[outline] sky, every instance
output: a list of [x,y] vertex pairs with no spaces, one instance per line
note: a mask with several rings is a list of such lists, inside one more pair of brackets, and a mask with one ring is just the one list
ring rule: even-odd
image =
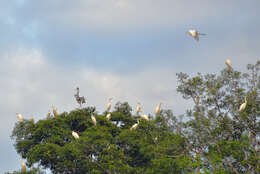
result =
[[[69,112],[78,106],[73,96],[76,86],[80,87],[81,95],[85,96],[87,101],[86,106],[95,106],[100,113],[104,111],[109,98],[113,97],[112,106],[119,101],[127,101],[134,109],[139,100],[145,113],[152,113],[159,102],[163,102],[162,109],[171,109],[176,116],[182,114],[191,107],[191,101],[186,101],[176,91],[177,84],[176,73],[183,72],[194,76],[197,72],[208,73],[217,73],[225,67],[225,60],[230,58],[233,68],[244,72],[248,63],[254,64],[260,57],[260,36],[259,32],[260,24],[260,0],[247,1],[243,0],[218,1],[206,0],[195,1],[181,0],[79,0],[46,0],[42,1],[34,0],[1,0],[0,5],[0,96],[0,173],[20,169],[20,159],[13,146],[14,141],[10,137],[13,128],[17,120],[15,113],[20,112],[24,118],[29,118],[33,115],[36,120],[44,119],[48,110],[53,105],[57,107],[59,112]],[[197,42],[186,33],[190,28],[206,34]]]

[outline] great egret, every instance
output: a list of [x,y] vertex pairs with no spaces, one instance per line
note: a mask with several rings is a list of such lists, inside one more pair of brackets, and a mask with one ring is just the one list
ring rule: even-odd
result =
[[54,116],[58,116],[58,112],[56,107],[53,106],[53,112]]
[[142,110],[142,113],[141,118],[146,120],[149,121],[149,119],[148,115],[145,115]]
[[157,107],[156,107],[155,112],[156,116],[160,111],[160,107],[161,108],[162,103],[161,101]]
[[141,110],[140,102],[136,103],[138,104],[136,108],[136,114],[140,114],[139,113]]
[[106,115],[106,119],[109,120],[110,120],[111,116],[111,113],[109,113]]
[[228,58],[225,63],[228,67],[228,68],[232,68],[231,63],[231,62]]
[[79,139],[79,134],[78,136],[77,132],[72,131],[72,135],[75,139]]
[[24,171],[25,173],[26,169],[26,164],[22,161],[21,163],[22,171]]
[[48,118],[46,119],[50,118],[51,114],[50,110],[49,109],[46,117]]
[[85,98],[86,97],[82,96],[80,98],[79,93],[79,87],[76,88],[77,92],[74,96],[77,102],[80,106],[80,108],[82,104],[85,103],[86,103]]
[[96,119],[94,115],[91,115],[91,118],[94,125],[96,126]]
[[247,105],[247,100],[245,96],[245,102],[244,103],[240,105],[239,112],[243,111],[245,109]]
[[20,113],[16,113],[16,115],[19,121],[22,121],[23,119],[21,114]]
[[196,41],[199,41],[199,35],[207,35],[205,34],[199,33],[199,32],[193,29],[190,30],[186,33],[193,37]]
[[130,129],[131,131],[136,129],[138,127],[139,121],[138,119],[137,123],[134,124]]
[[107,105],[107,111],[108,113],[111,108],[111,102],[113,98],[109,98],[109,103]]

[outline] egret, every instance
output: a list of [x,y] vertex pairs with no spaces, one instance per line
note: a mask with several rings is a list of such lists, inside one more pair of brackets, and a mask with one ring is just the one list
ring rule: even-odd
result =
[[109,120],[110,120],[111,116],[111,113],[109,113],[106,115],[106,119]]
[[155,112],[156,116],[160,111],[160,107],[161,108],[162,103],[161,101],[157,107],[156,107]]
[[31,120],[34,125],[34,117],[32,115],[30,119]]
[[228,58],[225,63],[226,64],[228,68],[232,68],[231,63],[231,62]]
[[107,111],[108,113],[111,107],[111,102],[113,98],[109,98],[109,103],[107,105]]
[[139,121],[138,119],[137,123],[134,124],[130,129],[131,131],[136,129],[138,127]]
[[53,112],[54,116],[58,116],[58,112],[56,107],[53,106]]
[[16,113],[16,115],[19,121],[22,121],[23,119],[21,114],[20,113]]
[[145,115],[142,110],[142,113],[141,118],[146,120],[149,121],[149,119],[148,115]]
[[136,108],[136,114],[140,114],[139,113],[141,110],[140,102],[136,103],[138,104]]
[[25,173],[26,169],[26,164],[22,161],[21,163],[22,171],[24,171]]
[[72,135],[75,139],[79,139],[79,136],[77,132],[72,131]]
[[240,105],[239,112],[243,111],[246,107],[247,103],[247,100],[245,96],[245,102],[244,103]]
[[51,114],[50,110],[48,110],[47,117],[47,119],[50,118]]
[[190,30],[186,33],[193,37],[196,41],[199,41],[199,35],[207,35],[205,34],[199,33],[199,32],[193,29]]
[[91,115],[91,118],[94,125],[96,126],[96,119],[94,115]]

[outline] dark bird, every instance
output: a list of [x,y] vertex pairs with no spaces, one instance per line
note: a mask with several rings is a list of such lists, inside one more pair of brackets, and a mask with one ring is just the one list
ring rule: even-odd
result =
[[86,103],[85,98],[86,97],[82,96],[80,98],[79,93],[79,87],[76,88],[77,92],[74,96],[77,102],[80,106],[80,108],[82,104],[85,103]]

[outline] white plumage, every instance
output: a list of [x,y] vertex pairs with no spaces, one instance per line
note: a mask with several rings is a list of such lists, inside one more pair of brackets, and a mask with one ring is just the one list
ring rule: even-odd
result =
[[146,120],[149,121],[149,119],[148,115],[146,115],[142,112],[141,118]]
[[77,132],[72,131],[72,135],[75,139],[79,139],[79,134],[78,136]]
[[160,111],[160,107],[161,108],[162,103],[161,101],[157,107],[156,107],[155,112],[156,116]]
[[96,119],[94,115],[91,115],[91,118],[94,125],[96,126]]
[[193,29],[192,29],[187,32],[190,36],[191,36],[197,41],[199,41],[199,35],[206,35],[201,33],[200,33],[197,31]]
[[111,102],[113,98],[109,98],[109,103],[107,105],[107,112],[109,112],[111,108]]
[[110,120],[111,116],[111,113],[109,113],[106,115],[106,119],[109,120]]
[[141,107],[139,102],[136,104],[138,104],[136,108],[136,114],[139,114],[140,110],[141,112]]
[[22,121],[23,119],[21,114],[20,113],[16,113],[16,115],[19,121]]
[[245,102],[244,103],[240,105],[239,112],[243,111],[245,109],[247,105],[247,100],[245,96]]
[[134,124],[130,129],[131,131],[136,129],[138,127],[139,121],[138,119],[137,123]]
[[50,118],[51,114],[50,110],[49,109],[46,117],[48,118],[46,119]]
[[58,116],[58,112],[56,107],[53,106],[53,112],[54,116]]
[[228,68],[232,68],[231,63],[231,62],[228,58],[225,63],[228,67]]

